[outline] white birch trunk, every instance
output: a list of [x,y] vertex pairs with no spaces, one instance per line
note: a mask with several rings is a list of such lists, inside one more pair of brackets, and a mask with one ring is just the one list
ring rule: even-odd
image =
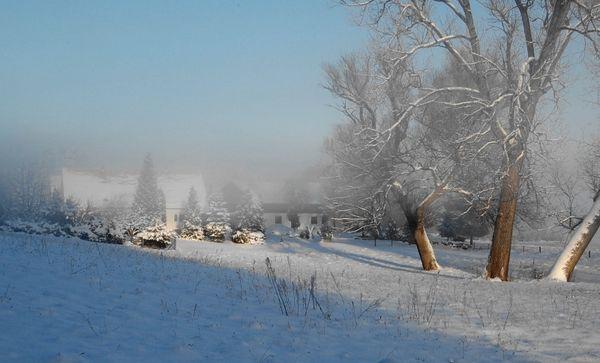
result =
[[571,237],[567,245],[554,265],[547,278],[552,280],[565,282],[570,280],[573,271],[577,263],[597,231],[600,225],[600,197],[597,197],[590,211],[583,221]]

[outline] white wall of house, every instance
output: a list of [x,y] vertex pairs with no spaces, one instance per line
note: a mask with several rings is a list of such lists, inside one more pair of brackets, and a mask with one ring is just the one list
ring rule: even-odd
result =
[[182,208],[167,208],[166,211],[166,228],[171,231],[177,229],[178,225],[178,223],[182,210]]
[[[265,213],[263,217],[264,219],[265,228],[268,228],[276,224],[284,225],[291,228],[291,223],[287,217],[287,213]],[[300,228],[304,228],[308,226],[315,225],[320,226],[323,222],[323,215],[316,213],[299,213]],[[276,223],[280,220],[277,218],[280,218],[281,223]],[[316,221],[316,223],[312,223]]]

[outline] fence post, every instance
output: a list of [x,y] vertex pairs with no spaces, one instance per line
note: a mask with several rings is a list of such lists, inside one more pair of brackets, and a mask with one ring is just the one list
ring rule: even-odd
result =
[[538,246],[539,250],[539,253],[543,252],[542,251],[542,247],[540,246]]

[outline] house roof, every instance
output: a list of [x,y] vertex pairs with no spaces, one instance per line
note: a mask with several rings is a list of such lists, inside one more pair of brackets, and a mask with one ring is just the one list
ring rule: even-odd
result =
[[[266,181],[255,182],[247,186],[259,197],[259,199],[264,203],[283,203],[289,197],[286,195],[285,184],[282,182]],[[320,183],[314,182],[308,182],[303,185],[307,194],[305,202],[308,204],[319,204],[323,199],[323,192]]]
[[[263,203],[263,209],[265,213],[279,213],[284,214],[291,210],[292,205],[288,203]],[[304,204],[299,207],[296,211],[299,213],[305,213],[318,214],[323,212],[321,204],[311,203],[307,203],[309,204]]]

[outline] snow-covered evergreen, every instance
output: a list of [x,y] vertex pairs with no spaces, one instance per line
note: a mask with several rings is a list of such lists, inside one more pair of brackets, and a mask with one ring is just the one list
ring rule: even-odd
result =
[[242,244],[255,244],[264,242],[265,236],[263,232],[257,231],[250,231],[246,229],[242,229],[236,231],[232,236],[231,240],[235,243]]
[[230,215],[227,209],[222,193],[218,192],[214,192],[209,196],[208,207],[205,216],[205,224],[215,223],[224,225],[229,226],[230,219]]
[[188,198],[185,204],[184,204],[182,212],[180,216],[180,222],[183,223],[187,222],[193,225],[202,226],[202,215],[201,210],[198,199],[198,195],[195,189],[192,186],[189,191]]
[[175,240],[176,236],[174,232],[167,230],[165,224],[158,224],[145,228],[144,230],[137,234],[136,239],[140,245],[149,247],[158,248],[166,248],[172,245]]
[[224,241],[225,237],[229,230],[229,226],[227,224],[218,222],[209,222],[204,226],[203,231],[206,237],[212,241],[219,242]]
[[251,191],[247,190],[244,194],[237,213],[239,222],[237,228],[241,230],[244,229],[255,232],[256,231],[264,232],[263,207],[260,201]]
[[180,216],[179,222],[180,226],[180,237],[186,239],[201,240],[204,236],[202,225],[202,215],[196,191],[192,186],[189,191],[188,198],[183,207],[183,210]]
[[165,202],[164,193],[159,189],[152,159],[149,153],[144,160],[142,168],[135,193],[128,225],[142,229],[164,222],[165,206]]

